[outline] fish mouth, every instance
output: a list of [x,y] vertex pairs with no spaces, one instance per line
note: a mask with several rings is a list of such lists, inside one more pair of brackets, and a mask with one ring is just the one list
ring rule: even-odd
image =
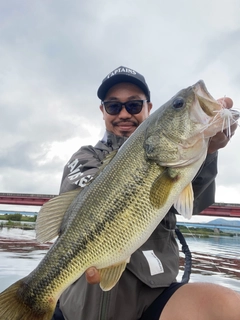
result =
[[212,109],[212,105],[213,103],[220,104],[214,101],[209,101],[209,100],[204,98],[200,96],[196,96],[198,97],[198,101],[200,106],[202,109],[208,116],[213,117],[214,115],[213,111],[210,109]]
[[[214,99],[208,91],[203,80],[199,80],[196,84],[192,86],[193,90],[201,108],[206,115],[210,117],[214,117],[216,115],[216,111],[221,111],[219,110],[225,109],[221,103],[221,102]],[[233,121],[235,121],[239,120],[240,116],[240,112],[237,110],[231,108],[229,109],[228,109],[230,114]]]
[[204,113],[210,117],[214,117],[215,113],[216,115],[216,110],[220,110],[223,108],[222,107],[221,103],[214,99],[208,91],[203,81],[204,80],[200,80],[192,87],[196,97],[198,101],[200,106]]

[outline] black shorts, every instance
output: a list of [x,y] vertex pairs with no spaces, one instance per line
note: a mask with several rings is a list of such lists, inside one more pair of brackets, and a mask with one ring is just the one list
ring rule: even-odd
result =
[[161,295],[158,296],[153,303],[149,306],[140,319],[141,320],[159,320],[159,318],[166,304],[171,297],[175,292],[178,289],[186,283],[181,283],[175,282],[177,283],[172,283],[169,287],[164,290]]
[[55,310],[54,314],[51,320],[65,320],[61,311],[59,307],[59,300],[58,300]]
[[[157,299],[149,306],[140,319],[141,320],[159,320],[159,318],[163,309],[168,301],[178,288],[179,288],[186,283],[181,283],[175,282],[177,283],[172,283],[169,287],[165,289]],[[63,314],[62,313],[59,307],[59,301],[58,301],[53,318],[51,319],[54,320],[64,320]]]

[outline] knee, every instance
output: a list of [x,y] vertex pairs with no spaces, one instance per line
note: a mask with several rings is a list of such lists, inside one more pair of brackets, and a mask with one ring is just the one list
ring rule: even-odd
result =
[[202,298],[205,303],[206,309],[206,319],[222,320],[226,319],[231,320],[240,320],[240,294],[232,290],[222,286],[213,284],[202,284],[202,288],[200,288],[200,300],[202,296]]
[[239,320],[240,318],[240,294],[228,289],[224,288],[219,300],[218,303],[219,306],[225,316],[225,319],[232,320]]
[[218,285],[199,283],[193,283],[191,284],[187,284],[177,290],[169,300],[164,309],[160,318],[162,320],[167,320],[177,318],[180,320],[188,320],[197,319],[201,314],[201,319],[221,320],[240,320],[240,295],[237,293],[227,288]]
[[240,320],[240,294],[232,290],[222,286],[213,284],[199,284],[199,298],[203,303],[203,307],[205,304],[205,311],[206,311],[204,319],[223,320],[227,319],[230,320]]

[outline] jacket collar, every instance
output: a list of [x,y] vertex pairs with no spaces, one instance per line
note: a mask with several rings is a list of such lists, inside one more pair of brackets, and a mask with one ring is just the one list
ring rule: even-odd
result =
[[[110,147],[113,150],[119,149],[122,145],[127,139],[127,137],[117,136],[114,134],[108,131],[106,131],[102,140],[98,142],[96,146],[94,147],[99,147],[99,144],[102,144],[105,145],[108,152]],[[103,147],[102,145],[100,146]]]

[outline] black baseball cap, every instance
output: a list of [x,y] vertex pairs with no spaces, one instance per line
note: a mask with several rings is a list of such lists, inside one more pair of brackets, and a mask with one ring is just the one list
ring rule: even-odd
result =
[[122,82],[129,82],[138,86],[145,94],[148,102],[149,100],[150,102],[150,92],[147,84],[144,77],[136,71],[127,67],[121,66],[120,66],[108,74],[103,80],[97,92],[99,99],[103,101],[104,100],[107,93],[110,88],[115,85]]

